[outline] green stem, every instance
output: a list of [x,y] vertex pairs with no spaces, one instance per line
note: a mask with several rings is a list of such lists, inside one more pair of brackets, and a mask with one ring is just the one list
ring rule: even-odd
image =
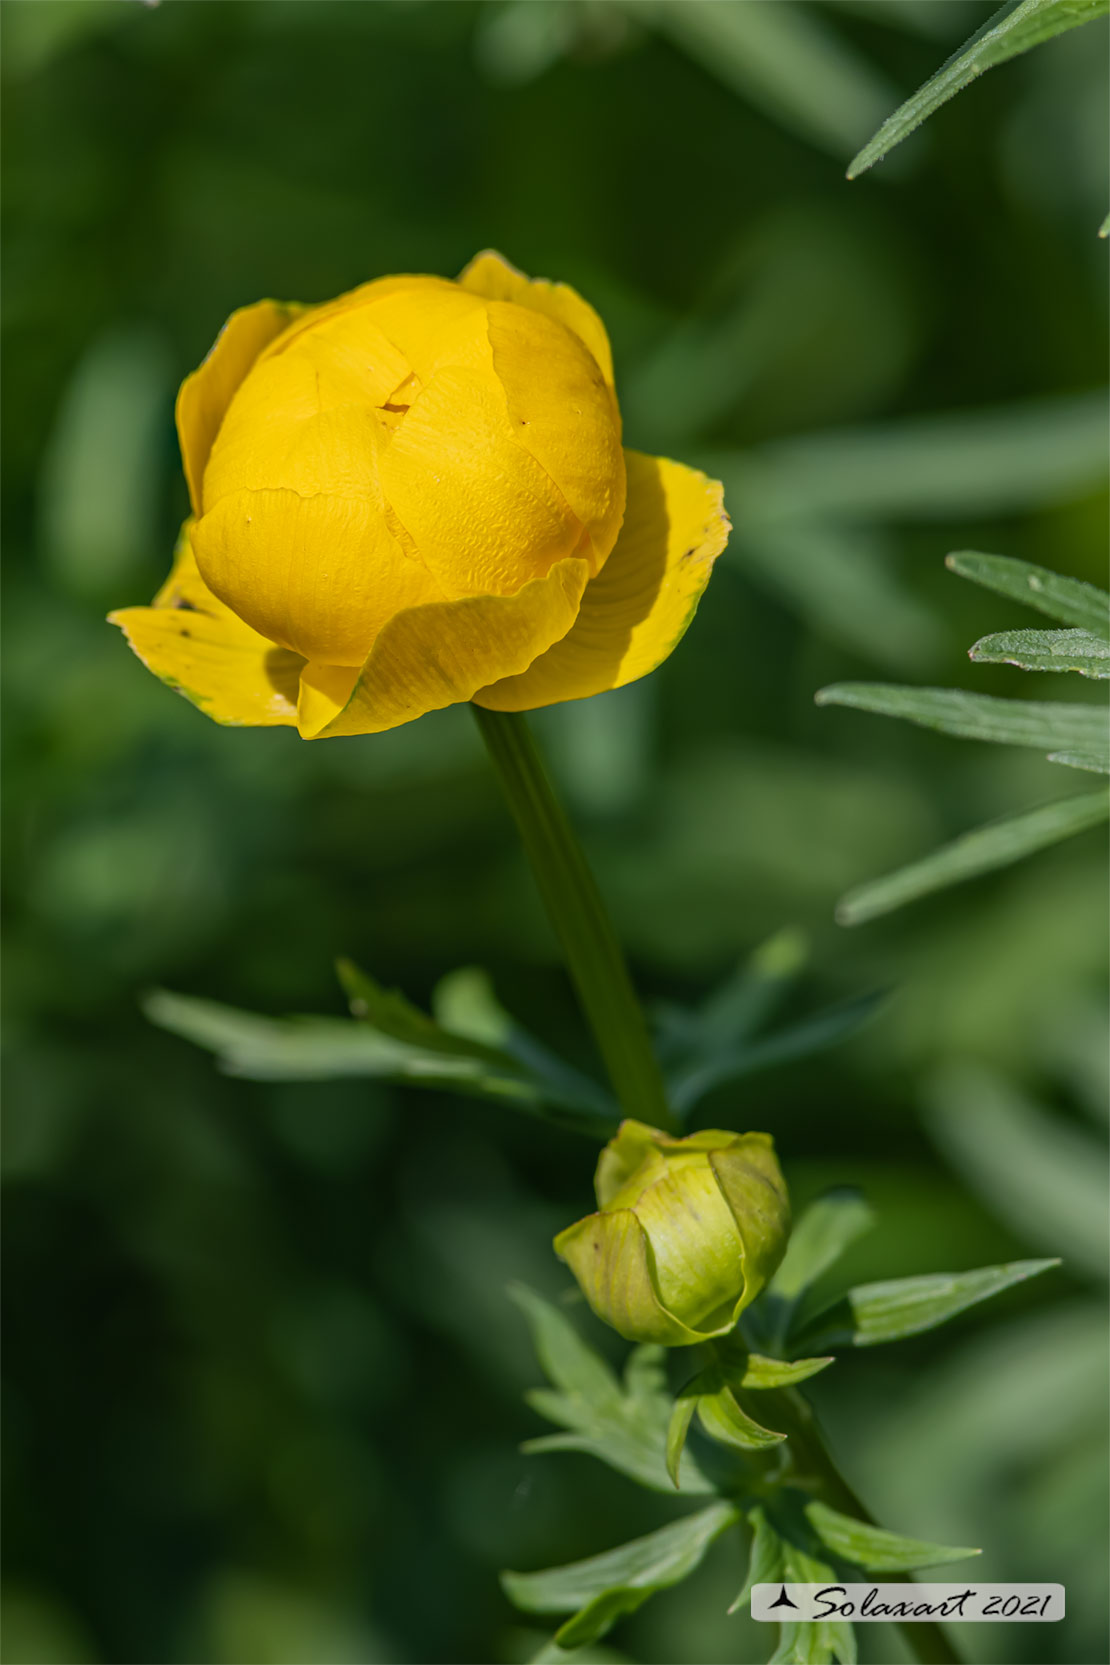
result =
[[521,836],[543,903],[560,941],[583,1011],[592,1029],[617,1098],[626,1115],[672,1132],[676,1128],[640,1008],[616,933],[576,835],[553,790],[526,721],[521,715],[471,707]]
[[[799,1475],[817,1482],[822,1498],[838,1510],[875,1526],[879,1524],[840,1474],[826,1446],[811,1406],[797,1390],[777,1389],[760,1394],[760,1408],[769,1411],[771,1425],[787,1434],[792,1467]],[[896,1625],[914,1657],[922,1665],[960,1665],[960,1658],[941,1626],[932,1620]]]

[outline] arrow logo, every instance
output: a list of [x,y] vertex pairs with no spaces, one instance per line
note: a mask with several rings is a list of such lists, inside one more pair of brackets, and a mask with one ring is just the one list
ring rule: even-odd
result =
[[782,1607],[787,1607],[797,1610],[797,1605],[789,1598],[783,1585],[781,1588],[780,1596],[771,1604],[771,1610]]

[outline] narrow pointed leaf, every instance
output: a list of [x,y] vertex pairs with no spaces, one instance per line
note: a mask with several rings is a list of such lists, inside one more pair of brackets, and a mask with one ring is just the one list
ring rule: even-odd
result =
[[943,66],[890,116],[849,166],[848,179],[854,179],[888,153],[954,95],[987,70],[1042,43],[1060,33],[1107,14],[1107,0],[1008,0]]
[[1110,641],[1081,629],[1040,630],[1029,629],[996,633],[980,639],[968,652],[974,662],[1009,664],[1025,670],[1052,672],[1074,672],[1092,679],[1110,679]]
[[581,1337],[577,1329],[558,1308],[525,1285],[517,1283],[509,1287],[508,1294],[525,1316],[539,1362],[552,1383],[566,1395],[577,1397],[599,1406],[613,1406],[619,1401],[621,1393],[619,1381],[607,1363]]
[[835,1511],[818,1500],[805,1506],[806,1517],[823,1544],[839,1558],[870,1572],[908,1572],[968,1559],[981,1554],[981,1549],[947,1546],[905,1537]]
[[850,1188],[840,1188],[821,1197],[808,1207],[794,1226],[785,1256],[759,1303],[760,1310],[772,1338],[781,1341],[789,1331],[792,1316],[800,1298],[840,1257],[853,1242],[876,1225],[873,1211],[859,1192]]
[[792,1362],[750,1354],[740,1384],[743,1389],[765,1390],[795,1385],[819,1373],[835,1362],[834,1356],[801,1359]]
[[666,1447],[666,1470],[677,1490],[680,1486],[680,1464],[689,1430],[697,1404],[696,1397],[680,1395],[675,1401],[673,1411],[668,1425]]
[[713,1439],[734,1449],[746,1452],[766,1450],[782,1442],[786,1436],[763,1426],[746,1413],[729,1387],[725,1386],[714,1393],[701,1395],[697,1400],[698,1418],[705,1432]]
[[782,1562],[782,1542],[762,1508],[757,1506],[750,1511],[747,1518],[752,1530],[748,1572],[745,1583],[728,1610],[729,1615],[736,1613],[748,1602],[754,1585],[775,1581],[781,1576]]
[[712,1541],[740,1519],[739,1511],[731,1503],[719,1502],[696,1514],[684,1517],[650,1534],[593,1557],[572,1564],[531,1574],[502,1573],[502,1584],[509,1599],[521,1610],[544,1613],[570,1613],[576,1615],[555,1634],[558,1645],[570,1649],[598,1639],[624,1614],[635,1610],[655,1592],[680,1582],[698,1566]]
[[[529,1452],[576,1451],[591,1455],[650,1489],[671,1493],[675,1483],[667,1464],[667,1436],[673,1406],[662,1367],[663,1350],[656,1347],[637,1347],[629,1358],[623,1385],[559,1310],[519,1284],[509,1291],[528,1319],[542,1365],[558,1391],[536,1390],[526,1396],[531,1407],[566,1431],[531,1440],[522,1448]],[[680,1479],[685,1494],[711,1495],[714,1488],[688,1451],[681,1455]]]
[[847,1345],[863,1347],[887,1343],[936,1328],[976,1304],[1060,1264],[1058,1259],[1022,1261],[955,1274],[940,1274],[878,1282],[853,1288],[844,1298],[816,1316],[805,1338],[808,1345]]
[[387,989],[349,960],[340,958],[336,963],[336,970],[354,1017],[378,1031],[406,1044],[459,1056],[476,1057],[515,1070],[515,1066],[509,1054],[502,1048],[480,1042],[462,1033],[452,1033],[418,1008],[399,991]]
[[1110,640],[1110,594],[1093,585],[1014,558],[971,551],[957,551],[946,556],[946,564],[951,571],[997,593],[1032,607],[1062,624],[1088,631],[1104,640]]
[[1105,821],[1110,813],[1110,795],[1101,789],[1002,818],[963,835],[925,857],[893,873],[850,890],[837,905],[836,918],[841,925],[858,925],[924,896],[1017,861],[1026,856]]
[[1047,761],[1086,772],[1102,775],[1110,775],[1110,760],[1091,753],[1067,752],[1049,753]]
[[845,683],[824,688],[815,696],[817,705],[841,705],[902,719],[954,736],[986,742],[1015,745],[1045,751],[1074,750],[1102,756],[1109,747],[1105,713],[1100,706],[1004,699],[960,690],[905,687],[900,685]]
[[762,1038],[691,1062],[668,1074],[668,1090],[671,1104],[681,1114],[686,1115],[706,1093],[725,1082],[811,1055],[845,1040],[873,1016],[886,997],[885,991],[873,991],[847,1000]]

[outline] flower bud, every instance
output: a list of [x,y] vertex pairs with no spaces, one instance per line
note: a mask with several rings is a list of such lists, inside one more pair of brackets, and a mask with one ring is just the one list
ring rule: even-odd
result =
[[566,1229],[555,1240],[555,1250],[570,1267],[595,1314],[630,1341],[680,1346],[727,1334],[773,1274],[786,1248],[790,1226],[789,1201],[769,1135],[710,1130],[679,1139],[639,1122],[626,1120],[600,1157],[595,1178],[598,1211]]

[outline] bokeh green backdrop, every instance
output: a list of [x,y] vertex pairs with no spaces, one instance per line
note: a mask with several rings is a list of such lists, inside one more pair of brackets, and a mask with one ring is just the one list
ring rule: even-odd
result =
[[[862,1182],[882,1217],[850,1268],[870,1277],[1063,1251],[1067,1267],[921,1343],[841,1363],[815,1389],[846,1470],[895,1529],[986,1546],[982,1576],[1065,1581],[1070,1613],[1064,1626],[969,1627],[963,1645],[979,1660],[1103,1660],[1105,1342],[1097,1114],[1103,1105],[1104,855],[1097,834],[853,934],[831,921],[837,894],[981,820],[1073,789],[1053,766],[811,704],[822,682],[863,675],[1049,696],[964,659],[976,635],[1030,620],[944,572],[948,548],[984,547],[1101,580],[1103,459],[1105,26],[1081,29],[977,83],[873,175],[845,184],[851,152],[990,10],[969,0],[635,4],[284,0],[5,0],[7,959],[5,1661],[293,1664],[523,1660],[540,1638],[501,1598],[495,1572],[586,1555],[671,1516],[677,1507],[576,1456],[523,1458],[516,1444],[540,1427],[520,1396],[539,1376],[505,1282],[566,1287],[548,1240],[587,1206],[592,1147],[494,1107],[367,1084],[263,1085],[220,1077],[209,1058],[144,1023],[136,1002],[155,983],[266,1011],[343,1009],[330,966],[344,952],[420,999],[449,967],[484,962],[523,1021],[585,1063],[591,1054],[466,710],[451,710],[376,739],[303,745],[292,731],[222,731],[147,675],[102,614],[149,597],[162,578],[185,502],[172,425],[172,395],[231,309],[264,295],[316,301],[391,270],[455,271],[481,246],[582,288],[611,326],[630,443],[720,469],[737,531],[684,647],[647,685],[543,715],[538,727],[599,869],[648,998],[693,999],[781,925],[806,931],[812,957],[798,1006],[883,985],[894,992],[882,1016],[839,1051],[717,1092],[702,1123],[771,1130],[798,1198],[836,1180]],[[613,1641],[644,1665],[763,1659],[767,1632],[723,1613],[743,1576],[726,1541],[692,1582],[651,1602]],[[897,1640],[864,1632],[871,1659],[902,1657]]]

